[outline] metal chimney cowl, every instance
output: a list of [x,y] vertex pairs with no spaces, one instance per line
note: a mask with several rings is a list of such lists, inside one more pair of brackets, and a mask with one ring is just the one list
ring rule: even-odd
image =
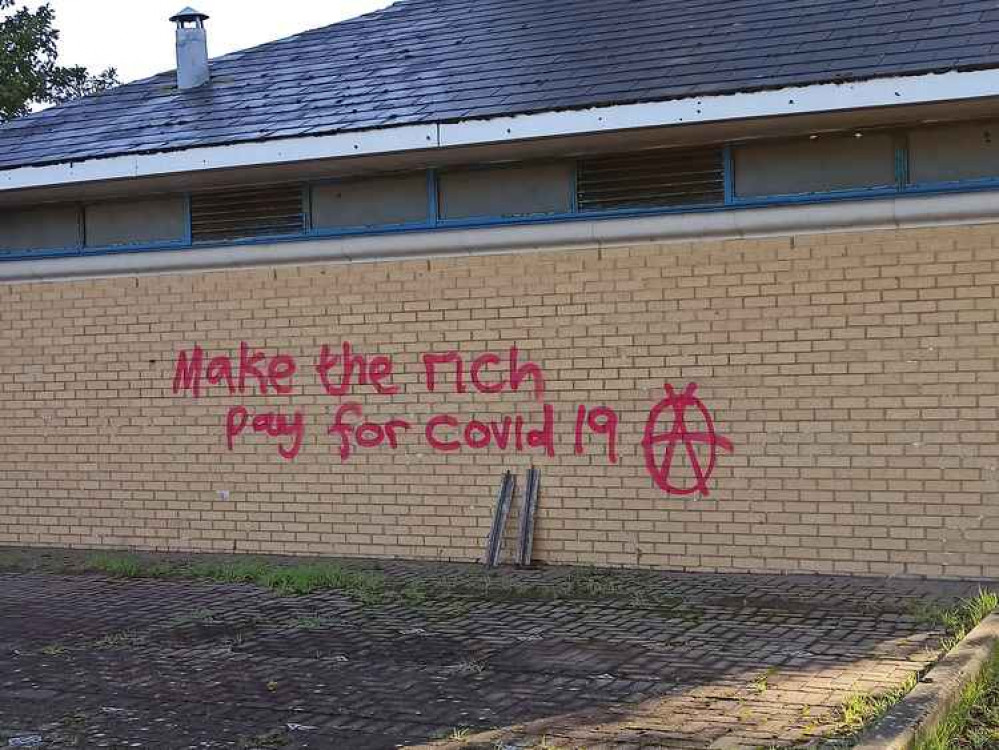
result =
[[210,17],[188,7],[170,18],[176,25],[177,86],[182,90],[196,88],[208,82],[210,78],[207,45],[207,34],[203,22]]

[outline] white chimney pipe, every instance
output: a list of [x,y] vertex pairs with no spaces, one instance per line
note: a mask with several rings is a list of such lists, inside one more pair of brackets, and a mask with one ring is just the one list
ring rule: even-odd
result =
[[181,89],[189,89],[198,87],[208,82],[210,77],[207,47],[207,35],[203,22],[210,17],[189,7],[169,19],[176,24],[177,86]]

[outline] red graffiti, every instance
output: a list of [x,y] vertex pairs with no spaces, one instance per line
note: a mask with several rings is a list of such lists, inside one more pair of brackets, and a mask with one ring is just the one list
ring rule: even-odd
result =
[[228,450],[233,451],[235,439],[248,428],[257,433],[262,433],[274,438],[291,438],[290,444],[278,443],[279,455],[286,460],[294,460],[300,452],[304,440],[305,428],[304,414],[298,411],[290,418],[278,413],[261,413],[251,417],[250,412],[241,405],[229,410],[226,417],[226,435]]
[[434,416],[427,421],[424,435],[427,443],[434,451],[452,452],[467,448],[474,450],[494,448],[505,451],[511,448],[520,453],[535,448],[542,449],[548,457],[555,456],[555,414],[553,406],[546,404],[543,408],[543,421],[540,427],[531,427],[522,416],[507,417],[487,422],[472,418],[463,425],[453,415],[443,414]]
[[577,415],[575,429],[575,443],[574,447],[576,455],[583,455],[585,451],[584,444],[584,428],[587,428],[596,435],[606,436],[607,442],[606,454],[610,463],[615,464],[619,461],[616,449],[618,417],[614,410],[604,406],[596,407],[588,411],[586,405],[580,405],[577,409]]
[[[387,356],[375,356],[370,359],[352,352],[351,342],[342,342],[341,354],[332,354],[329,345],[322,345],[315,368],[327,395],[334,396],[343,396],[350,391],[356,373],[357,382],[361,385],[372,385],[377,393],[383,395],[393,395],[399,392],[399,387],[385,382],[391,378],[393,369],[392,361]],[[334,368],[339,368],[338,376],[335,380],[331,375]]]
[[[646,424],[642,445],[644,449],[647,469],[655,484],[666,493],[676,495],[709,494],[708,484],[716,466],[718,448],[730,453],[734,450],[731,442],[717,434],[710,414],[704,404],[695,396],[698,384],[692,383],[678,396],[670,384],[663,385],[667,397],[653,408]],[[678,480],[670,478],[681,473],[684,461],[693,482],[689,485],[680,485]],[[703,430],[693,431],[688,428],[688,409],[693,413],[693,419],[703,423]],[[661,421],[668,425],[668,429],[662,429]],[[698,446],[704,446],[699,453]]]
[[230,394],[245,394],[248,388],[264,396],[272,392],[279,395],[289,395],[292,391],[291,382],[298,367],[293,357],[281,354],[270,357],[264,352],[252,349],[246,342],[241,342],[239,360],[235,366],[228,355],[215,356],[205,365],[204,352],[200,346],[195,346],[191,352],[181,351],[177,358],[173,383],[173,394],[189,391],[196,399],[202,395],[202,376],[211,385],[225,384]]
[[[440,453],[484,451],[539,453],[552,458],[562,440],[570,440],[577,457],[593,451],[610,465],[619,463],[619,442],[628,439],[630,420],[625,420],[610,406],[581,404],[576,408],[574,433],[568,434],[569,425],[557,420],[556,407],[545,402],[546,376],[541,367],[523,356],[515,344],[503,352],[487,351],[471,357],[455,351],[421,353],[425,393],[449,392],[469,395],[463,402],[484,401],[490,411],[497,407],[497,399],[485,397],[526,392],[534,397],[533,415],[505,414],[477,418],[423,410],[419,425],[400,418],[370,419],[353,393],[363,387],[375,392],[369,396],[391,396],[420,387],[405,369],[398,385],[392,383],[395,365],[391,356],[359,354],[348,340],[335,344],[322,344],[314,354],[310,371],[313,386],[330,399],[331,418],[326,431],[332,451],[344,463],[363,451],[379,448],[397,451],[404,433],[416,429],[413,439]],[[697,384],[691,383],[680,394],[665,383],[665,398],[650,410],[641,443],[649,476],[660,489],[671,495],[707,495],[720,451],[733,452],[732,442],[717,434],[710,412],[696,396]],[[301,377],[294,356],[267,352],[241,341],[236,354],[209,354],[197,345],[179,352],[173,367],[173,393],[196,398],[206,395],[287,397],[295,392],[295,377]],[[251,411],[247,406],[226,404],[225,429],[226,446],[233,451],[238,441],[256,435],[270,438],[282,458],[293,461],[304,447],[307,428],[305,412]],[[566,435],[558,432],[565,425]]]
[[[514,345],[509,351],[505,363],[499,355],[489,352],[478,357],[471,363],[470,376],[472,386],[477,392],[489,394],[502,393],[506,388],[513,392],[518,392],[525,381],[530,380],[536,400],[542,401],[545,391],[545,381],[541,367],[532,362],[521,362],[518,348]],[[457,351],[443,353],[425,353],[422,358],[424,366],[427,390],[434,393],[438,387],[438,373],[453,371],[454,392],[459,393],[468,393],[467,370],[465,361]],[[487,367],[493,368],[491,379],[487,381]]]
[[[383,424],[363,420],[363,406],[356,403],[346,403],[339,406],[335,412],[333,421],[328,429],[328,434],[338,436],[340,441],[339,455],[342,462],[346,462],[354,451],[353,442],[362,448],[375,448],[387,442],[392,450],[399,448],[398,433],[411,429],[411,424],[405,420],[393,419]],[[347,415],[353,415],[357,420],[356,426],[345,421]]]

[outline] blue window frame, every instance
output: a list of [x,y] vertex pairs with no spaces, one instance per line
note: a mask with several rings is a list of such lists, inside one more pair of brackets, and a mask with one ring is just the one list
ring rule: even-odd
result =
[[206,247],[265,244],[337,237],[369,235],[375,236],[411,232],[540,224],[688,213],[699,213],[748,209],[767,206],[809,204],[849,200],[873,200],[896,196],[999,190],[999,176],[959,181],[912,184],[909,178],[909,147],[905,133],[897,133],[894,142],[894,184],[887,186],[786,195],[741,197],[736,194],[734,150],[739,146],[731,144],[721,146],[724,188],[724,199],[716,203],[653,207],[580,210],[577,185],[579,166],[571,172],[571,196],[568,212],[530,216],[473,218],[445,220],[440,217],[440,184],[437,169],[425,169],[428,215],[427,220],[396,225],[351,227],[339,229],[314,228],[310,220],[312,185],[329,183],[307,183],[303,204],[306,215],[305,231],[299,234],[235,239],[209,243],[192,244],[190,196],[185,194],[188,221],[184,240],[148,245],[129,245],[99,247],[43,248],[35,250],[0,250],[0,261],[108,254],[183,250],[193,252]]

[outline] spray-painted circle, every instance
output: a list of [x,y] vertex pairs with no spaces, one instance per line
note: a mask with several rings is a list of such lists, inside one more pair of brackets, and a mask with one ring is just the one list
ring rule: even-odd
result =
[[[733,450],[731,442],[716,433],[714,423],[708,410],[696,396],[697,385],[691,382],[682,393],[677,394],[669,383],[665,385],[666,398],[653,407],[648,418],[642,443],[649,474],[658,487],[668,494],[684,496],[699,493],[705,496],[709,494],[708,484],[717,464],[718,448],[729,452]],[[689,486],[674,483],[671,478],[678,450],[682,450],[693,474],[693,484]],[[687,410],[692,410],[703,426],[703,431],[690,431],[687,425]],[[706,461],[698,454],[697,445],[708,445]]]

